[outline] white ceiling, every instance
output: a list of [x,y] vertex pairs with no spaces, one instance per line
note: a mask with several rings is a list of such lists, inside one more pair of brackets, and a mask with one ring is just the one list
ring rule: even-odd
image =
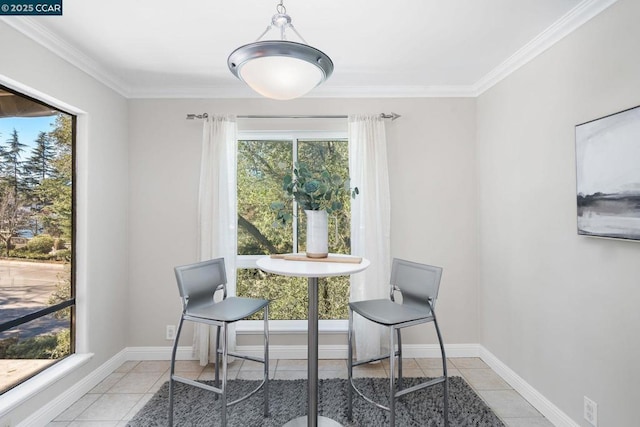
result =
[[[336,69],[330,79],[307,96],[369,97],[374,96],[476,96],[616,1],[606,0],[284,0],[285,5],[295,27],[309,44],[323,51],[332,58]],[[231,74],[227,67],[226,58],[238,46],[255,41],[264,30],[276,11],[277,0],[107,0],[64,0],[62,17],[3,17],[5,22],[42,44],[127,97],[257,97]]]

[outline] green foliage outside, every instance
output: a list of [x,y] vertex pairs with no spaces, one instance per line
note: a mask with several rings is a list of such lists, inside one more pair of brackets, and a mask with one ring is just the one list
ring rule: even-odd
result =
[[[290,277],[264,273],[257,269],[242,269],[238,271],[237,282],[237,295],[262,298],[270,300],[270,319],[307,320],[308,294],[307,278]],[[332,277],[330,278],[320,278],[318,282],[319,290],[319,319],[347,319],[347,303],[349,296],[349,277]],[[252,320],[262,320],[262,313],[252,316]]]
[[53,253],[48,253],[44,254],[40,252],[36,252],[30,251],[26,246],[22,246],[24,247],[17,248],[11,251],[11,259],[22,259],[42,261],[65,262],[70,262],[71,258],[71,250],[60,250]]
[[26,246],[27,250],[31,252],[34,252],[43,254],[47,254],[51,252],[53,248],[54,240],[50,235],[46,234],[42,234],[32,237],[28,242]]
[[0,341],[0,359],[58,359],[70,354],[70,330],[66,329],[56,334],[50,334],[42,335],[22,340],[16,337],[9,338]]
[[274,228],[275,215],[270,209],[270,203],[282,196],[281,184],[284,174],[291,173],[292,157],[292,141],[238,141],[237,167],[238,231],[238,255],[263,255],[273,253],[287,253],[293,251],[293,228]]
[[59,262],[65,263],[71,261],[71,251],[67,249],[61,251],[57,251],[53,253],[44,254],[40,252],[32,252],[28,250],[26,246],[20,247],[22,248],[17,248],[11,251],[11,259],[22,259],[38,261]]
[[[306,239],[306,220],[302,207],[296,206],[283,185],[293,173],[294,162],[304,163],[309,173],[322,174],[325,170],[331,180],[332,176],[348,177],[348,144],[346,140],[307,140],[298,142],[298,159],[293,159],[293,146],[291,141],[238,141],[238,255],[264,255],[276,253],[304,252]],[[270,314],[271,319],[307,319],[307,283],[305,278],[293,278],[263,273],[257,270],[239,270],[237,276],[237,295],[271,299]],[[319,313],[321,319],[345,319],[347,315],[347,305],[349,293],[349,277],[335,277],[320,280],[319,299]],[[329,217],[329,252],[350,254],[350,191],[340,191],[332,196],[331,203],[335,202],[344,207],[331,213]],[[282,210],[290,212],[291,221],[284,226],[272,208],[272,202],[282,200]],[[297,242],[294,242],[294,228],[297,229]],[[342,181],[339,188],[345,188]]]

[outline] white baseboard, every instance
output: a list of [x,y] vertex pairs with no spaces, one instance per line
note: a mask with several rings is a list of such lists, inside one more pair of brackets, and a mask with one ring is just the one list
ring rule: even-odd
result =
[[[86,377],[28,418],[19,423],[16,427],[44,426],[72,404],[97,385],[123,363],[130,360],[170,360],[172,347],[166,347],[129,347],[124,349]],[[445,346],[447,357],[479,357],[553,424],[558,427],[579,427],[579,425],[501,361],[487,349],[478,344],[453,344]],[[307,359],[307,346],[298,346],[270,345],[270,359]],[[405,344],[403,348],[404,356],[412,358],[431,358],[440,356],[439,345],[417,345]],[[347,357],[347,345],[320,345],[318,354],[320,359],[343,359]],[[176,360],[197,360],[190,347],[178,347]],[[262,346],[238,346],[236,351],[259,357],[263,351]]]
[[501,377],[516,391],[521,395],[549,421],[556,427],[579,427],[579,425],[533,387],[501,361],[487,349],[479,345],[480,353],[480,358],[489,366]]

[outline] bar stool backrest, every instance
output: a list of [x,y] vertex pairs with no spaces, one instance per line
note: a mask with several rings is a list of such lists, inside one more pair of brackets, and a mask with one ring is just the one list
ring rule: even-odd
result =
[[402,304],[412,306],[430,311],[428,301],[431,300],[432,307],[435,308],[435,303],[438,295],[440,282],[443,268],[398,259],[394,259],[392,265],[391,279],[390,282],[392,287],[400,291],[402,296]]
[[217,258],[186,266],[176,267],[175,272],[177,282],[185,313],[188,313],[190,307],[194,307],[202,303],[211,303],[217,290],[222,290],[224,294],[222,299],[226,298],[226,274],[224,258]]

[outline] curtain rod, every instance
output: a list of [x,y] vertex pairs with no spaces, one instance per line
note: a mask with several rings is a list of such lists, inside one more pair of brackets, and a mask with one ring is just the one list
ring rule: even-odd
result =
[[[349,117],[346,115],[238,115],[237,118],[245,119],[279,119],[283,118],[302,119],[345,119]],[[190,113],[192,114],[187,114],[186,119],[189,120],[200,119],[204,119],[208,118],[208,113],[196,114]],[[381,113],[380,116],[385,119],[391,119],[392,121],[400,117],[400,115],[393,112],[389,114]]]

